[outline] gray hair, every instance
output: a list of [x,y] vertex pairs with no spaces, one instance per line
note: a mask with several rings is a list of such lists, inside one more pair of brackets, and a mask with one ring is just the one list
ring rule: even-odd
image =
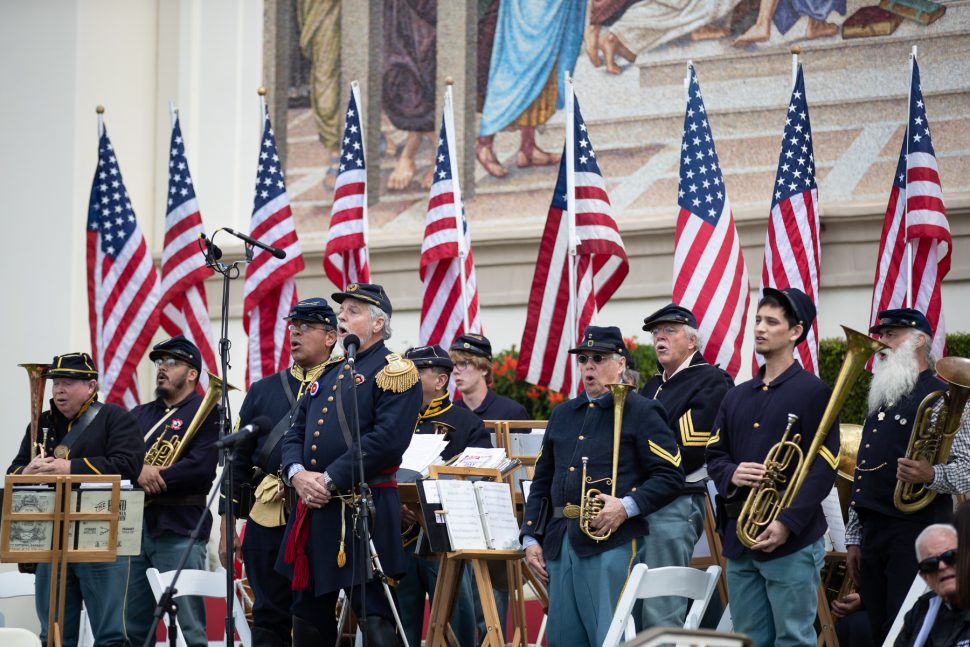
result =
[[704,341],[698,329],[685,324],[683,327],[683,331],[690,337],[693,337],[697,352],[703,352],[704,346]]
[[626,368],[623,376],[624,382],[631,385],[635,391],[639,391],[640,385],[640,375],[639,371],[630,368]]
[[391,322],[391,316],[378,306],[369,304],[368,307],[371,323],[373,323],[379,318],[384,318],[384,324],[381,333],[382,340],[388,340],[392,337]]
[[912,330],[912,333],[918,338],[923,337],[924,343],[922,350],[926,363],[930,369],[934,369],[936,359],[933,354],[932,349],[933,339],[923,331],[916,330]]
[[928,526],[921,531],[915,541],[915,549],[918,561],[926,557],[922,551],[922,546],[931,535],[940,532],[944,532],[952,536],[956,543],[958,535],[955,527],[951,524],[937,523]]

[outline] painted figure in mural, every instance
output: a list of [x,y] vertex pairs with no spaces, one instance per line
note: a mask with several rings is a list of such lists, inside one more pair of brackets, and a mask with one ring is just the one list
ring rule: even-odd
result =
[[562,80],[566,72],[572,73],[582,44],[586,10],[586,0],[502,0],[499,5],[498,17],[491,54],[488,80],[476,153],[477,160],[494,177],[504,177],[508,171],[496,158],[493,148],[494,134],[513,125],[520,129],[520,145],[516,159],[516,166],[523,167],[557,164],[561,156],[538,149],[535,142],[535,128],[545,123],[556,111],[564,106],[565,96]]
[[311,61],[309,73],[309,92],[311,107],[319,138],[325,154],[324,165],[328,169],[323,183],[329,188],[333,188],[338,170],[333,163],[339,153],[339,133],[341,113],[339,106],[340,98],[340,0],[297,0],[297,14],[299,26],[299,42],[301,53]]
[[805,37],[811,39],[838,34],[839,27],[825,20],[834,11],[842,15],[846,14],[846,0],[761,0],[757,21],[749,30],[735,40],[735,45],[744,45],[767,41],[770,36],[771,23],[773,22],[781,34],[786,34],[802,16],[809,17]]

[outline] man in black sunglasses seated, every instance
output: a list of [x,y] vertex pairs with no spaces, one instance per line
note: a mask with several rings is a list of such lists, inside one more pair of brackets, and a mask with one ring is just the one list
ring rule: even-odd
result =
[[920,575],[931,590],[918,599],[911,610],[906,614],[903,627],[894,644],[898,647],[963,647],[970,644],[970,611],[957,607],[957,573],[955,569],[958,537],[955,528],[947,524],[933,524],[924,529],[916,540],[916,553]]
[[[643,537],[648,534],[648,516],[672,501],[680,492],[684,482],[680,451],[667,422],[662,405],[631,392],[625,400],[618,448],[614,444],[615,399],[608,385],[622,382],[626,366],[624,342],[619,328],[588,326],[578,346],[568,351],[576,356],[585,392],[553,410],[542,444],[524,516],[523,541],[528,567],[549,588],[548,647],[602,644],[632,565],[638,561],[638,550]],[[600,490],[596,498],[602,508],[597,512],[583,501],[583,488]],[[587,528],[581,512],[591,512]]]

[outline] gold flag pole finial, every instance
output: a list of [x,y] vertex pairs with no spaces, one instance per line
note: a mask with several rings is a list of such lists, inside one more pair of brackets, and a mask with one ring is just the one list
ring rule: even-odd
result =
[[267,92],[266,88],[262,86],[260,86],[257,91],[258,96],[266,96]]
[[104,114],[106,108],[102,105],[97,105],[96,108],[96,113],[100,115],[100,114]]

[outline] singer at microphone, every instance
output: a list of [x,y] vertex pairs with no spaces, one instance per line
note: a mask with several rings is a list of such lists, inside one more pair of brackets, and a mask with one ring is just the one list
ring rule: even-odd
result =
[[216,446],[221,449],[229,447],[234,447],[251,436],[265,430],[269,429],[272,425],[271,420],[265,416],[259,416],[247,425],[217,441]]

